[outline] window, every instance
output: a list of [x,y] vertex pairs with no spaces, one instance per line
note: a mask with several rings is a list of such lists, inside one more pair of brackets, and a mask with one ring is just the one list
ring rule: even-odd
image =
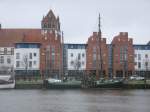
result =
[[97,56],[96,53],[93,53],[93,64],[92,62],[94,68],[95,67],[96,67]]
[[81,68],[81,62],[78,62],[78,68]]
[[82,63],[83,66],[85,64],[83,60]]
[[7,48],[4,48],[4,54],[7,54]]
[[20,61],[16,61],[16,67],[20,67]]
[[32,62],[34,63],[35,66],[37,62],[36,61]]
[[71,53],[71,57],[73,57],[73,53]]
[[0,48],[0,53],[4,54],[4,48]]
[[55,49],[52,45],[52,47],[51,52],[53,57],[55,54]]
[[72,50],[73,49],[73,45],[71,45]]
[[16,59],[20,59],[20,53],[16,53]]
[[29,67],[32,68],[32,61],[29,61]]
[[93,56],[93,60],[96,60],[96,54],[94,52]]
[[1,56],[0,59],[0,63],[3,64],[4,62],[4,56]]
[[138,60],[141,60],[141,54],[138,54]]
[[148,54],[145,54],[145,58],[148,58]]
[[10,64],[11,64],[11,58],[9,57],[7,57],[7,63]]
[[137,62],[135,62],[134,65],[137,65]]
[[11,54],[11,48],[7,48],[7,54]]
[[120,62],[128,60],[127,59],[127,48],[128,47],[124,46],[120,48]]
[[55,61],[55,56],[52,56],[52,60],[51,61],[52,67],[54,67]]
[[83,52],[82,57],[85,57],[85,54]]
[[96,53],[96,46],[94,46],[93,49],[93,53]]
[[34,57],[38,56],[36,55],[38,54],[34,53]]
[[30,59],[32,59],[32,53],[30,53],[29,56]]
[[148,62],[145,62],[145,66],[147,69],[148,65]]
[[11,53],[13,56],[14,52],[14,48],[11,48]]
[[81,54],[79,52],[78,54],[78,60],[82,59],[81,58]]
[[55,49],[52,45],[52,50],[51,48],[53,54],[54,52],[55,54]]
[[70,63],[72,67],[74,65],[74,61],[72,61]]
[[55,63],[55,52],[52,52],[52,56],[51,58],[52,60],[51,61],[53,67]]
[[141,64],[142,63],[138,62],[138,68],[141,68]]
[[93,64],[92,62],[94,68],[95,66],[96,68],[96,60],[93,60]]

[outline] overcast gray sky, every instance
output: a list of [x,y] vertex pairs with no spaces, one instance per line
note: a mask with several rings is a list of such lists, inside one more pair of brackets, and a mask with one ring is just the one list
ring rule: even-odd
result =
[[86,43],[88,38],[92,33],[93,31],[97,31],[98,18],[98,14],[101,13],[101,20],[103,37],[107,37],[107,43],[109,43],[113,40],[111,39],[120,32],[129,32],[129,36],[133,38],[135,44],[143,44],[147,43],[150,39],[150,0],[0,0],[0,22],[3,28],[40,28],[41,22],[43,15],[46,15],[49,10],[52,9],[56,15],[60,15],[61,28],[64,32],[65,42],[70,43]]

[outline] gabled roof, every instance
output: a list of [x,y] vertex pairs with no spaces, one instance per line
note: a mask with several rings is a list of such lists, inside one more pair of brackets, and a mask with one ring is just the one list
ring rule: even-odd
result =
[[50,10],[47,15],[48,16],[52,16],[56,18],[52,10],[50,8]]
[[47,22],[48,22],[50,17],[54,19],[55,21],[56,19],[56,17],[51,9],[50,10],[47,14],[43,19],[42,21]]
[[[14,46],[14,42],[15,43],[26,41],[31,41],[36,40],[35,37],[37,37],[37,38],[41,36],[41,29],[1,29],[0,32],[0,46],[3,47],[7,47],[5,46],[9,47],[13,47]],[[30,36],[29,40],[25,38],[29,37],[27,36]],[[31,37],[33,36],[34,38]]]

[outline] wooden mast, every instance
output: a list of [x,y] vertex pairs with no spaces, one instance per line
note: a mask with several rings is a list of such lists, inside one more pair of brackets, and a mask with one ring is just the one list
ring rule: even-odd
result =
[[102,73],[103,69],[102,65],[103,63],[101,62],[103,62],[102,58],[102,54],[101,50],[102,52],[101,47],[101,23],[100,18],[101,20],[100,13],[99,16],[98,23],[99,21],[98,26],[98,34],[96,40],[97,45],[96,48],[96,52],[97,50],[96,55],[96,78],[98,81],[101,76],[102,78]]

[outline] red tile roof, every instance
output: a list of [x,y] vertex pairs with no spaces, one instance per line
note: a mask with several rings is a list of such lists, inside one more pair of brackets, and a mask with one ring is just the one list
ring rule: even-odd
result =
[[41,36],[41,29],[1,29],[0,32],[0,46],[3,47],[10,47],[14,46],[14,43],[23,42],[29,42],[27,41],[34,42],[40,42],[40,40],[39,40]]

